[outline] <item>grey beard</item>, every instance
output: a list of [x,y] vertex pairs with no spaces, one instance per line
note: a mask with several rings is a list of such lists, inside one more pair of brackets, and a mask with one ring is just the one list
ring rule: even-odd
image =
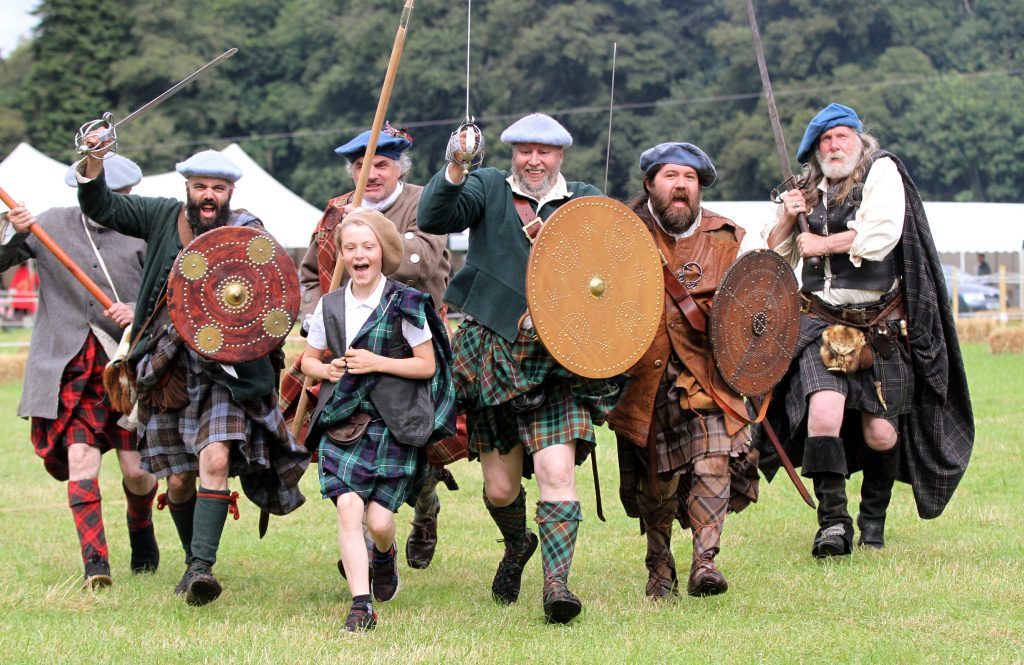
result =
[[552,174],[549,172],[539,186],[535,188],[531,186],[526,178],[517,170],[513,170],[512,174],[514,182],[520,190],[539,201],[553,189],[557,181],[557,174]]
[[856,167],[860,156],[847,154],[841,162],[834,162],[825,157],[819,156],[819,161],[823,175],[830,180],[840,180],[845,178],[852,174]]

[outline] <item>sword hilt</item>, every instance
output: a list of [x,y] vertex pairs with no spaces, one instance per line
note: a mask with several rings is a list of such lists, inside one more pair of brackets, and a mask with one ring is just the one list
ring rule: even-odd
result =
[[[117,129],[110,112],[105,112],[101,118],[83,124],[75,135],[76,152],[81,155],[93,154],[102,149],[110,148],[100,159],[106,159],[117,153]],[[86,144],[86,138],[98,131],[100,132],[94,135],[100,140],[94,147]]]

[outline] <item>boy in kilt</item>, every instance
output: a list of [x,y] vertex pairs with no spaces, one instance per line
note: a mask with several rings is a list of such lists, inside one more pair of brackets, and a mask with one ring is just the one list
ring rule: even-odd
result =
[[[309,461],[308,453],[292,439],[277,405],[276,385],[283,360],[280,350],[252,361],[227,366],[204,358],[186,346],[171,321],[164,303],[167,280],[179,252],[198,234],[227,225],[262,228],[262,222],[247,211],[230,209],[231,194],[242,171],[217,151],[203,151],[178,164],[176,169],[186,180],[186,204],[171,198],[124,196],[111,192],[99,176],[104,170],[104,145],[78,163],[79,202],[84,212],[101,224],[147,241],[147,252],[134,322],[133,349],[126,360],[137,368],[140,445],[143,467],[160,478],[168,477],[168,493],[157,500],[169,508],[185,553],[186,570],[175,589],[191,605],[204,605],[218,598],[223,588],[212,572],[228,512],[238,519],[237,492],[228,491],[228,476],[240,476],[243,491],[259,508],[276,515],[289,514],[305,501],[297,485]],[[95,135],[86,140],[96,145]]]
[[[301,364],[303,374],[321,380],[318,404],[306,443],[318,445],[322,495],[336,503],[339,533],[340,567],[346,577],[353,600],[344,631],[372,630],[378,618],[371,601],[390,601],[400,590],[394,516],[403,503],[415,504],[428,473],[426,448],[404,443],[381,414],[372,396],[382,373],[409,379],[430,379],[432,439],[453,433],[455,425],[455,397],[450,368],[451,354],[443,321],[437,314],[428,295],[383,276],[394,273],[402,261],[402,239],[392,223],[378,211],[356,207],[340,225],[336,240],[350,278],[347,286],[322,297],[312,316]],[[370,563],[363,536],[363,518],[373,543]],[[324,363],[326,349],[332,356]]]
[[[146,244],[95,224],[76,207],[54,208],[41,213],[38,220],[22,205],[6,214],[0,246],[0,271],[33,257],[40,277],[39,304],[32,335],[18,415],[31,419],[31,440],[48,473],[58,481],[67,481],[68,500],[79,538],[87,587],[111,585],[108,551],[102,514],[99,475],[102,453],[116,449],[123,480],[133,573],[156,571],[160,560],[151,517],[157,482],[154,476],[141,468],[135,433],[123,423],[106,398],[101,375],[108,360],[114,353],[123,328],[131,323]],[[29,230],[38,222],[80,268],[116,302],[104,312],[97,301]],[[110,188],[126,194],[142,179],[142,172],[132,161],[116,155],[107,162],[106,181]],[[75,186],[74,174],[69,171],[71,186]]]
[[581,378],[558,365],[539,340],[526,311],[526,271],[531,245],[542,221],[573,197],[600,195],[598,188],[579,182],[566,182],[560,171],[564,147],[573,143],[569,132],[551,117],[535,113],[512,124],[500,137],[513,148],[511,172],[486,168],[467,173],[477,155],[467,145],[478,145],[475,126],[453,134],[448,147],[448,165],[432,178],[421,196],[418,219],[421,230],[440,234],[471,229],[466,266],[455,275],[444,299],[468,316],[454,337],[455,377],[460,404],[467,413],[470,455],[480,459],[484,478],[484,503],[503,537],[505,551],[492,582],[492,595],[498,603],[507,605],[518,600],[523,569],[538,546],[538,537],[526,527],[526,493],[520,481],[536,472],[540,493],[536,514],[542,554],[544,614],[550,622],[567,623],[579,614],[583,605],[567,586],[582,511],[575,485],[574,466],[583,463],[596,444],[594,426],[603,423],[619,394],[614,382]]

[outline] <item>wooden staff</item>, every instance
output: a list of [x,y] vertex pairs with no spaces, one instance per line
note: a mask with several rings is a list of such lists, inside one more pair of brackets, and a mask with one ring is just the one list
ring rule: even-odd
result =
[[[96,283],[92,281],[39,224],[35,223],[28,228],[56,257],[72,274],[100,303],[105,309],[109,309],[114,303],[99,287]],[[0,200],[11,209],[19,206],[7,192],[0,188]]]
[[[381,129],[383,125],[404,46],[408,24],[415,0],[406,0],[394,42],[385,78],[380,95],[356,189],[350,202],[357,207],[361,205],[367,184]],[[292,429],[293,435],[298,439],[308,407],[308,389],[312,384],[312,379],[306,376],[296,409]],[[344,272],[341,254],[339,250],[328,292],[336,290],[340,285]]]

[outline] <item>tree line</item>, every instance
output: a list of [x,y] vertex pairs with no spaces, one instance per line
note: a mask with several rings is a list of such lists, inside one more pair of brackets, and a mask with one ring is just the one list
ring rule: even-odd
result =
[[[35,37],[0,61],[0,155],[24,140],[62,161],[72,161],[72,136],[80,124],[109,110],[119,119],[232,45],[239,54],[121,132],[121,151],[151,172],[164,171],[196,150],[237,142],[279,180],[316,206],[352,186],[332,149],[371,124],[404,0],[42,0]],[[539,110],[556,116],[575,136],[563,168],[568,178],[604,185],[613,43],[617,48],[608,194],[623,198],[639,190],[639,152],[661,141],[686,140],[702,146],[714,160],[721,177],[707,198],[763,200],[780,175],[743,0],[571,0],[479,0],[473,4],[470,106],[488,141],[487,164],[505,167],[511,151],[498,140],[501,130],[519,116]],[[1020,77],[1024,0],[860,0],[754,0],[790,154],[794,153],[809,118],[832,100],[855,107],[871,132],[906,162],[926,200],[1018,201],[1024,174],[1024,85]],[[415,136],[411,182],[423,182],[440,167],[448,137],[466,113],[466,3],[417,0],[387,118]]]

